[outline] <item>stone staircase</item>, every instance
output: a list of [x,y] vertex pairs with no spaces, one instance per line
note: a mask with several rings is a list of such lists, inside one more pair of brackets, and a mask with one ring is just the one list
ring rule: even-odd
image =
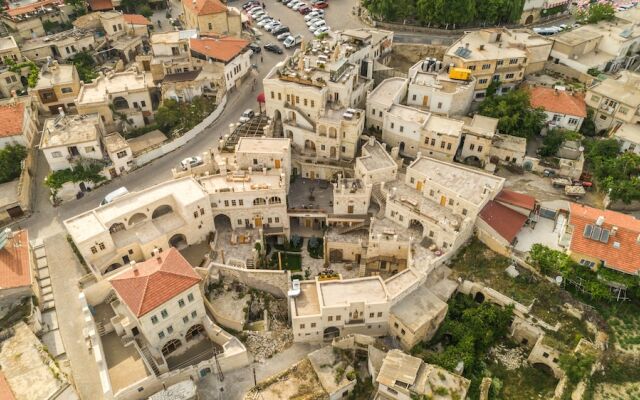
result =
[[253,258],[247,258],[245,264],[247,269],[254,269],[255,267],[254,261]]
[[103,325],[102,322],[96,322],[96,329],[100,337],[104,336],[107,334],[106,330]]
[[117,299],[117,296],[115,292],[114,291],[110,291],[106,298],[105,297],[104,303],[107,304],[111,303],[112,302]]
[[140,347],[141,352],[148,364],[152,369],[155,375],[158,376],[160,375],[160,372],[154,359],[151,353],[147,347],[143,346],[144,347]]
[[376,213],[376,218],[384,218],[385,213],[386,201],[386,197],[382,192],[380,184],[375,184],[373,186],[371,194],[374,199],[379,206],[380,208],[377,214]]
[[369,218],[368,217],[365,221],[349,226],[342,227],[337,230],[339,234],[345,234],[351,232],[353,232],[360,229],[368,229],[370,222]]

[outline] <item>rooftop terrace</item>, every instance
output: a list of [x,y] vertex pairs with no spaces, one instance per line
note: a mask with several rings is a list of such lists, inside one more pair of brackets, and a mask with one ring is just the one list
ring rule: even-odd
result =
[[47,119],[44,124],[40,146],[42,149],[65,146],[99,140],[102,134],[100,130],[100,118],[98,114],[88,114],[86,115],[63,115]]
[[319,282],[322,305],[326,307],[333,307],[358,302],[364,302],[369,304],[376,303],[381,303],[387,301],[387,293],[385,289],[384,284],[380,277],[367,277],[345,280],[341,280],[323,281]]

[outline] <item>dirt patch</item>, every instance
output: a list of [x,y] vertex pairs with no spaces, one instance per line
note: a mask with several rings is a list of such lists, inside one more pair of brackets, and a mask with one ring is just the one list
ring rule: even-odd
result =
[[327,394],[323,389],[313,369],[309,360],[306,359],[287,370],[261,382],[245,396],[245,400],[261,399],[266,400],[294,399],[299,400],[313,400],[326,398]]
[[441,61],[446,50],[445,46],[428,45],[418,44],[393,44],[392,53],[389,58],[388,66],[390,67],[406,73],[410,67],[420,60],[421,60],[427,57],[434,57]]
[[611,384],[602,384],[597,387],[592,398],[595,400],[621,400],[636,399],[640,398],[640,383],[634,382],[629,382],[629,383],[613,385]]

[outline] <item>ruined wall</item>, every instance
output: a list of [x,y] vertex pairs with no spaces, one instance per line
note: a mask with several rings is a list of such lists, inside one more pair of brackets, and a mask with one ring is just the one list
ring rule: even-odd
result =
[[287,296],[287,292],[289,287],[290,271],[251,269],[246,269],[212,262],[209,266],[209,274],[210,278],[214,278],[218,277],[226,279],[235,280],[254,289],[265,291],[277,297],[283,298]]

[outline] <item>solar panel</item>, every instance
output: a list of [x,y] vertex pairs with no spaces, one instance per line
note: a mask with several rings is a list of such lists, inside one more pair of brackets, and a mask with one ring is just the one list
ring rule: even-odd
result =
[[602,228],[598,226],[594,226],[593,229],[591,236],[591,239],[595,240],[599,240],[602,232]]
[[583,234],[584,237],[590,238],[593,229],[593,225],[589,224],[587,224],[584,229]]
[[606,243],[607,243],[610,235],[610,231],[606,229],[603,229],[600,239],[601,242]]
[[472,51],[470,49],[463,47],[459,47],[455,50],[454,54],[461,57],[466,58],[468,58]]

